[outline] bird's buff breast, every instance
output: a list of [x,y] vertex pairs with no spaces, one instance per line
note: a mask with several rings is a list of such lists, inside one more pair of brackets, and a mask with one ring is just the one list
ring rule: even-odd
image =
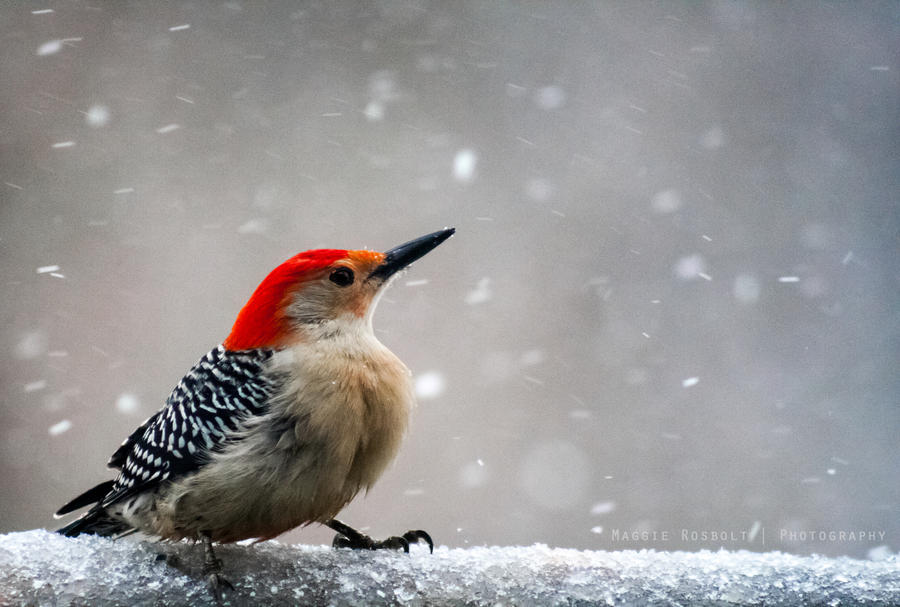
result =
[[329,520],[361,490],[370,488],[395,456],[406,429],[414,401],[408,368],[373,337],[349,344],[319,341],[316,346],[298,346],[278,353],[272,358],[270,371],[284,378],[280,391],[271,399],[268,414],[248,424],[241,438],[211,457],[210,463],[195,474],[177,481],[159,499],[145,526],[166,538],[197,537],[198,532],[210,533],[214,541],[227,542],[250,538],[271,538],[299,525]]

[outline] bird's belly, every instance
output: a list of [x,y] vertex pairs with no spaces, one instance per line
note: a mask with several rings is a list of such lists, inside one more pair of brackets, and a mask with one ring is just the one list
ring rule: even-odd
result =
[[201,533],[208,533],[214,541],[229,542],[252,538],[271,538],[300,525],[328,520],[353,498],[358,489],[343,482],[347,475],[346,469],[342,473],[334,463],[323,462],[321,453],[309,452],[287,457],[283,454],[273,454],[268,457],[249,456],[218,457],[196,474],[174,482],[158,499],[156,511],[148,514],[154,532],[166,538],[195,538]]

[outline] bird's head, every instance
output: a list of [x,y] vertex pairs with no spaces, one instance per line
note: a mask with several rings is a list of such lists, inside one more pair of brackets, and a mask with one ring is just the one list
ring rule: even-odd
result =
[[371,316],[380,295],[395,274],[431,251],[455,232],[454,228],[447,228],[408,242],[384,252],[364,250],[319,249],[302,252],[287,260],[277,267],[262,281],[241,311],[224,345],[228,350],[242,350],[258,348],[282,348],[317,335],[338,331],[345,327],[371,327]]

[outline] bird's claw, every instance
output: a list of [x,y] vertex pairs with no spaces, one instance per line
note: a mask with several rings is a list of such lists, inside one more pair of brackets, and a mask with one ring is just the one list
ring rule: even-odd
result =
[[379,542],[364,534],[360,533],[352,538],[342,533],[336,533],[332,544],[333,548],[349,548],[357,550],[373,550],[384,549],[401,550],[406,553],[410,553],[410,544],[417,543],[421,540],[428,544],[429,550],[433,554],[433,542],[429,534],[422,530],[409,530],[401,536],[391,536]]
[[374,549],[384,549],[401,550],[409,554],[409,542],[404,537],[392,536],[376,543]]
[[[332,547],[335,548],[340,548],[361,549],[370,548],[370,546],[363,546],[353,542],[346,536],[338,532],[333,538]],[[362,537],[368,537],[367,535]]]
[[403,534],[402,538],[407,542],[407,553],[409,544],[418,543],[421,539],[428,545],[430,553],[433,553],[434,545],[432,538],[425,530],[410,530]]
[[229,590],[234,591],[235,589],[228,579],[218,573],[211,573],[207,575],[207,580],[212,591],[216,594],[220,592],[222,588],[226,588]]

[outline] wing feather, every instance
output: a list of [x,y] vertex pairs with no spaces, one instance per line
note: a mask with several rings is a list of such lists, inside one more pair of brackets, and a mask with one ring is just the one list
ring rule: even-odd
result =
[[111,457],[108,465],[121,470],[111,490],[102,500],[102,507],[152,488],[161,483],[190,473],[202,467],[211,453],[220,449],[230,440],[235,440],[235,435],[245,420],[266,413],[269,398],[276,388],[277,379],[264,367],[275,351],[267,349],[230,351],[220,346],[207,353],[177,384],[168,398],[165,406],[136,429]]

